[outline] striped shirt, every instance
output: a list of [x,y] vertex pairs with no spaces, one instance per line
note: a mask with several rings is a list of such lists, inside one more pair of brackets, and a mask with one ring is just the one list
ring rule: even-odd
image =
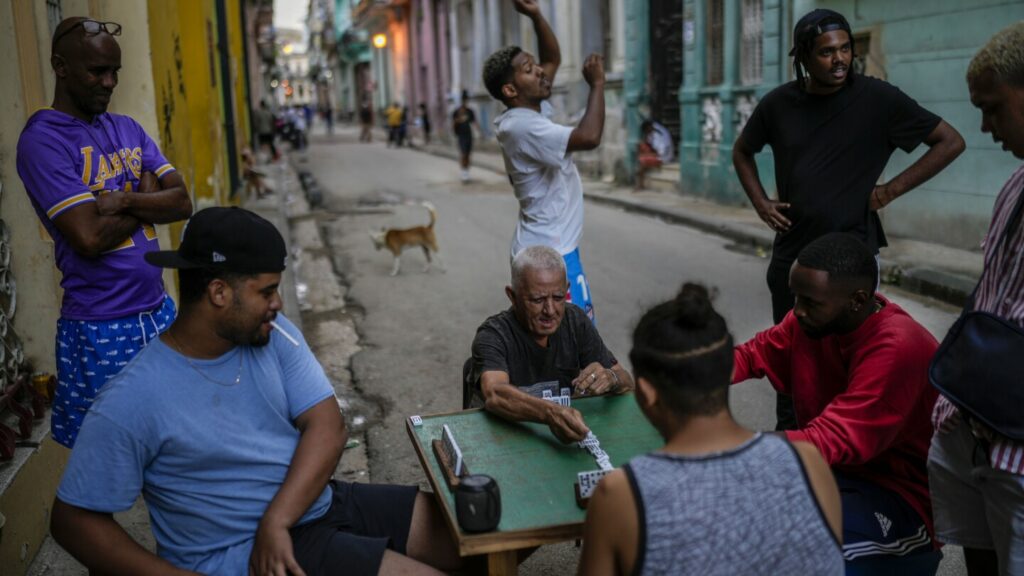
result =
[[[1024,251],[1024,225],[1019,224],[1009,238],[1002,238],[1018,200],[1024,192],[1024,166],[1020,166],[1009,179],[996,199],[993,216],[984,246],[984,268],[981,281],[975,296],[975,309],[991,313],[1024,326],[1024,260],[1021,256]],[[989,458],[992,468],[1024,476],[1024,443],[1010,440],[997,434],[991,443]],[[933,424],[937,428],[958,411],[945,397],[940,396],[933,413]]]

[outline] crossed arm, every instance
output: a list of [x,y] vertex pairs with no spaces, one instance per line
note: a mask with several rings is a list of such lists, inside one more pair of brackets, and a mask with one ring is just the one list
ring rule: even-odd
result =
[[[347,431],[335,399],[331,396],[310,408],[295,420],[301,435],[289,470],[282,485],[266,510],[258,528],[250,562],[250,574],[285,574],[285,569],[298,576],[303,573],[294,559],[289,529],[305,512],[322,491],[336,467],[347,438]],[[176,567],[142,547],[116,522],[111,514],[92,511],[66,503],[55,498],[51,520],[51,532],[55,540],[93,573],[104,574],[134,574],[179,575],[193,573]]]
[[99,195],[96,202],[87,202],[74,207],[61,214],[54,220],[54,224],[76,252],[86,257],[95,258],[121,244],[133,234],[142,223],[161,224],[186,219],[191,215],[192,205],[185,182],[178,171],[172,171],[158,180],[150,173],[143,174],[138,192],[112,191]]

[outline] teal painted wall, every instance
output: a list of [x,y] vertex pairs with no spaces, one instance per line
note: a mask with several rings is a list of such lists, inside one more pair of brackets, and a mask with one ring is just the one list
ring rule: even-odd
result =
[[[980,113],[970,104],[965,74],[970,59],[989,38],[1008,23],[1024,19],[1024,3],[992,0],[932,0],[928,2],[890,2],[882,0],[847,0],[832,2],[795,1],[794,13],[801,14],[817,6],[833,8],[848,17],[855,32],[869,29],[878,34],[885,65],[886,79],[948,122],[962,134],[967,144],[967,151],[941,174],[882,211],[884,223],[890,234],[938,242],[965,248],[976,248],[987,230],[994,199],[1005,181],[1021,162],[994,144],[989,136],[980,132]],[[897,150],[882,177],[889,180],[922,154],[924,146],[909,155]]]
[[[1019,161],[993,144],[990,137],[980,132],[980,113],[970,105],[964,74],[972,55],[996,32],[1008,23],[1024,19],[1024,2],[991,0],[932,0],[928,2],[894,2],[890,0],[764,0],[763,84],[753,88],[738,85],[740,0],[725,0],[725,83],[712,88],[705,85],[707,28],[706,13],[708,0],[685,0],[685,20],[693,22],[693,42],[685,45],[684,85],[680,95],[683,111],[683,135],[680,150],[682,192],[734,204],[747,202],[731,164],[732,143],[738,128],[734,118],[736,97],[751,93],[757,98],[792,77],[789,52],[793,24],[802,15],[817,7],[832,8],[847,16],[856,35],[871,33],[871,50],[884,78],[954,126],[965,138],[968,149],[940,175],[883,210],[882,215],[888,234],[967,248],[977,247],[987,228],[994,198]],[[702,100],[716,95],[722,101],[722,140],[715,145],[701,142]],[[896,150],[882,178],[889,180],[923,154],[924,146],[909,155]],[[768,149],[757,157],[761,178],[770,195],[775,192],[771,153]]]
[[[682,192],[730,204],[746,204],[747,200],[733,169],[731,159],[732,145],[741,127],[738,122],[736,106],[738,98],[750,96],[757,98],[788,79],[788,29],[791,25],[790,9],[787,0],[763,0],[763,52],[762,83],[757,85],[743,85],[740,80],[741,0],[724,0],[724,76],[722,84],[712,87],[706,86],[707,68],[707,0],[687,0],[684,4],[684,27],[692,26],[692,34],[684,33],[684,52],[685,56],[683,88],[680,92],[683,126],[680,147],[680,184]],[[721,103],[722,138],[716,143],[703,142],[702,136],[704,118],[703,105],[705,98],[717,97]],[[770,191],[774,189],[774,171],[770,153],[763,153],[756,157],[761,178]]]
[[628,180],[636,172],[636,152],[640,137],[640,126],[644,118],[640,108],[649,104],[649,85],[648,78],[650,51],[649,2],[626,1],[625,6],[625,51],[627,66],[624,72],[623,87],[627,141],[625,152],[626,174],[619,176],[619,180]]

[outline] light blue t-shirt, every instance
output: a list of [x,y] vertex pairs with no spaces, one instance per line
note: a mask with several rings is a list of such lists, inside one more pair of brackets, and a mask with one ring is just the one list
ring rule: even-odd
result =
[[[302,344],[296,347],[280,334],[272,333],[269,345],[259,347],[240,346],[214,360],[187,359],[158,339],[141,351],[126,368],[101,389],[83,424],[57,494],[62,501],[81,508],[107,513],[130,509],[140,491],[147,504],[160,556],[177,566],[207,574],[245,575],[258,522],[285,479],[300,437],[293,421],[314,405],[333,396],[333,388],[296,327],[280,314],[277,323]],[[326,488],[298,523],[304,523],[324,515],[330,504],[330,487]]]

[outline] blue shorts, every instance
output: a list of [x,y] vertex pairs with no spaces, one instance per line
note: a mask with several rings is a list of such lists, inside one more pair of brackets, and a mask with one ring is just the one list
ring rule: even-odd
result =
[[56,336],[57,382],[53,404],[51,423],[51,434],[55,441],[69,448],[73,448],[82,421],[96,394],[105,382],[120,371],[140,349],[171,325],[176,315],[175,303],[165,294],[162,304],[153,310],[110,320],[86,321],[58,319]]
[[585,274],[580,259],[578,248],[572,252],[562,256],[565,263],[567,278],[569,285],[569,290],[567,294],[567,301],[576,305],[585,311],[586,314],[596,326],[596,318],[591,298],[589,283]]
[[924,521],[918,514],[901,496],[874,483],[835,471],[835,476],[840,492],[843,521],[843,553],[846,564],[846,575],[878,575],[891,574],[903,576],[934,575],[942,556],[935,547]]

